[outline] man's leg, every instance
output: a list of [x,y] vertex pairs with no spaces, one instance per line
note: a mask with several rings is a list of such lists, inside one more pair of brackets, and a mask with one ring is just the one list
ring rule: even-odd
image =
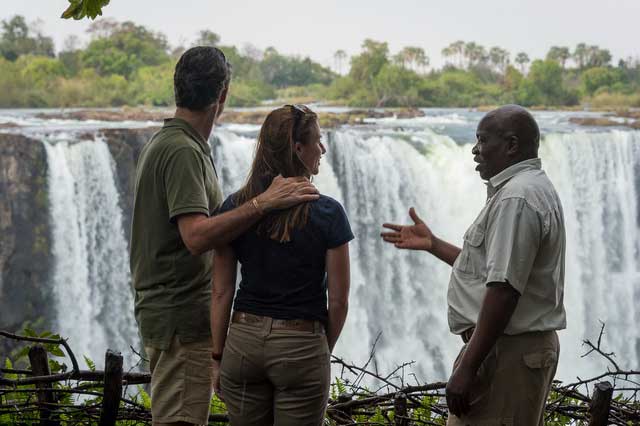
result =
[[150,358],[152,415],[154,425],[202,425],[207,423],[212,389],[212,377],[213,367],[211,357],[211,341],[206,341],[182,343],[175,335],[168,350],[160,350],[153,348],[146,348]]
[[[559,351],[557,333],[552,332],[536,332],[513,336],[501,336],[490,355],[495,352],[495,365],[484,364],[479,371],[479,384],[488,379],[488,386],[481,386],[477,388],[476,400],[468,414],[459,418],[451,416],[448,426],[471,425],[477,426],[494,425],[542,426],[546,400],[557,366]],[[483,387],[487,392],[482,392]]]

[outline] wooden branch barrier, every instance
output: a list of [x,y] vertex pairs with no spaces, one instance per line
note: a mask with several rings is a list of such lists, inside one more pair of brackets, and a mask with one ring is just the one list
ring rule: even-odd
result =
[[[113,426],[118,422],[131,422],[119,424],[148,425],[151,421],[151,412],[135,399],[130,399],[127,387],[136,384],[147,384],[151,381],[148,373],[124,372],[122,354],[109,350],[105,353],[105,371],[88,371],[79,369],[73,353],[64,340],[46,339],[17,335],[0,331],[0,336],[35,343],[29,350],[30,369],[0,368],[0,424],[3,415],[20,419],[19,424],[39,424],[43,426],[65,426],[71,424],[97,424],[101,426]],[[327,416],[331,425],[387,425],[392,426],[443,425],[449,415],[444,397],[445,382],[409,385],[405,382],[404,369],[413,363],[403,364],[388,374],[367,370],[369,362],[363,367],[352,365],[334,356],[331,362],[342,371],[333,391],[340,388],[340,393],[328,401]],[[617,368],[592,378],[568,384],[554,382],[551,395],[546,406],[545,421],[557,424],[586,424],[593,426],[640,424],[640,405],[636,399],[640,392],[640,371],[624,371]],[[51,374],[46,349],[42,344],[58,344],[64,347],[73,366],[70,372]],[[227,414],[210,414],[209,425],[228,424]],[[64,395],[84,396],[84,402],[64,403]],[[627,397],[612,398],[614,390],[626,392]],[[79,422],[62,421],[76,415],[82,416]],[[598,346],[592,345],[592,352],[602,352]],[[588,386],[593,389],[591,398]],[[69,387],[61,388],[61,382]],[[614,382],[603,381],[606,377]]]

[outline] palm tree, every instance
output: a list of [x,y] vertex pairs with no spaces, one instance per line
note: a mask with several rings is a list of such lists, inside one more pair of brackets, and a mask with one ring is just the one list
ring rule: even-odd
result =
[[337,50],[334,54],[335,67],[336,71],[338,74],[342,74],[343,70],[344,64],[348,56],[346,52],[344,50],[340,49],[341,50]]
[[528,55],[524,52],[519,52],[516,56],[515,61],[520,67],[520,71],[524,74],[525,72],[526,64],[530,63],[530,59]]

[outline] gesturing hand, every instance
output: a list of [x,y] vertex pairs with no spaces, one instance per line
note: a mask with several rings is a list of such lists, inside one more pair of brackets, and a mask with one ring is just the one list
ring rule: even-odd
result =
[[299,177],[283,178],[280,174],[273,179],[268,189],[263,193],[258,196],[259,205],[267,211],[287,208],[295,205],[301,203],[315,200],[319,198],[319,194],[317,189],[306,177]]
[[430,251],[433,245],[433,234],[429,228],[419,217],[412,206],[409,211],[409,214],[414,223],[413,225],[401,225],[385,223],[383,225],[384,228],[390,229],[394,232],[384,232],[380,234],[384,241],[394,244],[396,248],[418,250],[423,250]]

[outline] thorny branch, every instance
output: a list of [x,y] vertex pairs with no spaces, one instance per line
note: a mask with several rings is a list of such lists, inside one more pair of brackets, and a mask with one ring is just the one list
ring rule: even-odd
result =
[[[377,370],[375,350],[381,335],[377,335],[366,363],[362,367],[335,356],[332,357],[332,364],[339,367],[340,375],[332,386],[332,394],[327,407],[328,424],[361,426],[402,424],[411,425],[443,425],[448,416],[444,392],[446,382],[420,383],[413,373],[405,371],[415,362],[402,363],[385,374]],[[104,372],[79,370],[75,356],[64,339],[57,340],[23,336],[1,331],[0,336],[21,341],[58,344],[63,345],[74,367],[71,372],[41,376],[33,376],[31,370],[4,368],[0,371],[0,415],[11,414],[26,418],[36,418],[43,405],[33,395],[37,392],[31,385],[45,383],[67,384],[68,388],[56,387],[46,392],[82,396],[74,403],[49,404],[55,413],[87,421],[99,418],[102,389]],[[596,354],[606,359],[612,368],[601,374],[587,379],[577,378],[577,382],[564,384],[559,381],[554,381],[551,394],[546,407],[546,422],[564,418],[576,423],[588,419],[591,400],[589,389],[604,378],[613,380],[615,390],[620,395],[611,402],[609,424],[618,425],[637,424],[640,420],[640,405],[638,401],[640,390],[640,371],[623,369],[614,361],[615,353],[605,351],[601,344],[605,326],[603,322],[596,344],[588,340],[583,341],[588,350],[584,356]],[[134,397],[130,398],[128,394],[123,397],[117,419],[129,421],[133,424],[148,424],[151,418],[149,410]],[[130,371],[123,375],[123,386],[150,383],[150,374]],[[228,423],[227,414],[212,414],[208,423]],[[406,399],[406,413],[395,412],[398,395]],[[413,377],[416,384],[408,385],[404,374]],[[7,379],[2,374],[10,374],[17,378]],[[145,358],[132,348],[141,359],[139,365]],[[615,386],[620,381],[624,386]]]

